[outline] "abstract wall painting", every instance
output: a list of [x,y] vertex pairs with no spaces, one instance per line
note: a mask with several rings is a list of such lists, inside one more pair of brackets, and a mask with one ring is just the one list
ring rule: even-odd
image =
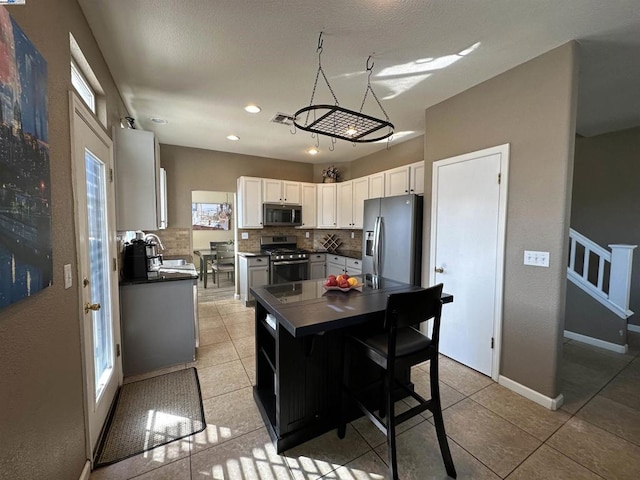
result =
[[47,98],[47,63],[4,7],[0,7],[0,309],[20,300],[33,295],[52,284],[51,198]]

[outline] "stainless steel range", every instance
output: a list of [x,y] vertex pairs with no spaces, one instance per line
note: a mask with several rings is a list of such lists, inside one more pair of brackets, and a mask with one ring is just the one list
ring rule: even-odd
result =
[[270,284],[274,284],[307,280],[309,277],[309,251],[297,247],[297,240],[295,236],[263,236],[261,239],[261,249],[263,253],[269,254],[270,262]]

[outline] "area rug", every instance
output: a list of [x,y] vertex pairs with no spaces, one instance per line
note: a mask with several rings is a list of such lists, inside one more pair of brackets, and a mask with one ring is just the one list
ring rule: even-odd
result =
[[190,368],[127,384],[121,387],[105,434],[97,451],[95,467],[108,465],[157,447],[202,431],[206,428],[200,387],[196,368]]

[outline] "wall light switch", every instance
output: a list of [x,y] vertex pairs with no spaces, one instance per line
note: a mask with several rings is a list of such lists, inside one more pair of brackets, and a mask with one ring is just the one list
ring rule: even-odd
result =
[[527,265],[542,267],[549,267],[549,252],[535,251],[524,251],[524,264]]
[[309,232],[305,232],[305,238],[310,238],[310,236]]
[[244,240],[248,240],[249,239],[249,235],[248,232],[242,232],[241,234],[241,238]]
[[72,287],[73,282],[72,275],[71,264],[65,264],[63,268],[64,270],[64,288],[67,289]]

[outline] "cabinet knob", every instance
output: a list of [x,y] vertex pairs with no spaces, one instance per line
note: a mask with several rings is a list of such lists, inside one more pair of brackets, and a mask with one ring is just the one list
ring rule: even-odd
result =
[[405,190],[405,193],[408,193],[408,190]]

